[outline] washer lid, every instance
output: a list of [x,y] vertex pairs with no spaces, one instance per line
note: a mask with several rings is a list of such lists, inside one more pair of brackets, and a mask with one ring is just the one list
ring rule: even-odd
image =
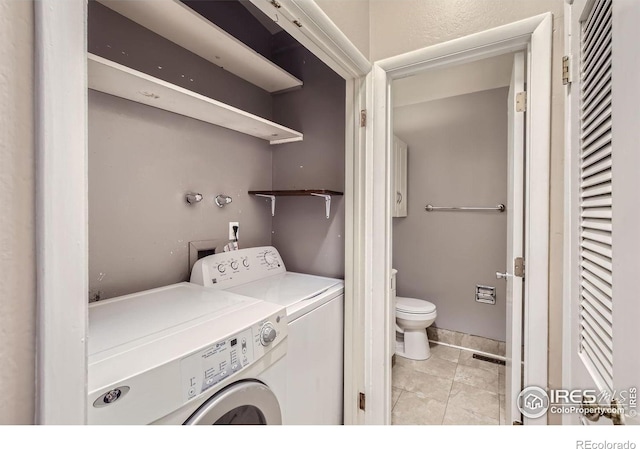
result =
[[298,302],[314,298],[329,290],[331,287],[343,284],[342,280],[290,272],[280,274],[261,279],[245,284],[231,288],[228,291],[241,295],[266,301],[288,307]]
[[432,313],[436,311],[436,306],[429,301],[413,298],[402,297],[396,296],[396,310],[401,312],[414,313],[418,314],[419,313]]

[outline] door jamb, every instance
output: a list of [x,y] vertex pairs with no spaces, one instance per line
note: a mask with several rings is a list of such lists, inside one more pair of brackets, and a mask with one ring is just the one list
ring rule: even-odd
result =
[[87,101],[86,52],[86,1],[69,1],[43,0],[34,3],[35,28],[36,153],[36,249],[37,283],[36,376],[36,424],[80,424],[86,422],[87,369],[86,351],[88,271],[87,174],[87,148],[86,105]]
[[[391,379],[390,328],[394,326],[395,314],[391,302],[391,225],[390,166],[392,130],[391,81],[424,71],[476,60],[524,49],[528,55],[528,97],[526,137],[527,141],[525,182],[527,187],[525,226],[525,251],[527,267],[525,281],[525,365],[524,386],[535,385],[546,388],[548,383],[548,332],[549,176],[551,105],[551,74],[553,17],[550,12],[460,38],[375,62],[368,79],[368,103],[373,105],[373,127],[368,132],[368,142],[372,151],[372,166],[367,168],[368,178],[374,180],[372,188],[374,197],[371,232],[367,237],[372,256],[367,259],[364,276],[369,279],[372,293],[366,300],[365,338],[367,342],[366,379],[368,413],[365,421],[369,424],[389,424],[391,413]],[[546,416],[535,420],[525,419],[525,424],[546,424]]]

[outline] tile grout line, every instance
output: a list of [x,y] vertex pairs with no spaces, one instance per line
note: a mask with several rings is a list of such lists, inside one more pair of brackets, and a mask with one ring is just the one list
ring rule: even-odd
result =
[[[401,388],[400,391],[401,389],[400,393],[397,398],[392,405],[391,412],[392,415],[395,408],[397,403],[402,395],[403,391]],[[391,420],[393,420],[393,418],[391,415]],[[393,425],[393,422],[392,423]]]
[[[455,380],[455,376],[459,367],[469,367],[466,365],[462,364],[461,365],[458,358],[458,362],[455,362],[456,366],[454,373],[453,378],[447,378],[447,380],[451,380],[451,383],[447,397],[443,417],[439,425],[444,425],[444,421],[450,404],[451,394]],[[490,391],[480,387],[463,382],[461,383],[476,389],[485,391],[487,393],[494,395],[498,397],[498,415],[497,424],[501,426],[500,419],[501,413],[499,400],[500,394],[497,392]],[[394,403],[392,407],[392,413],[404,393],[408,393],[417,394],[415,393],[400,387],[394,387],[401,391],[398,398]],[[476,410],[466,410],[471,414],[481,418],[495,419],[485,415],[481,414]],[[408,368],[415,373],[423,373],[413,368],[412,368]]]
[[[500,373],[492,370],[486,370],[480,367],[460,363],[460,353],[456,362],[446,358],[439,357],[434,354],[432,357],[446,362],[455,363],[455,369],[452,377],[447,377],[421,371],[409,366],[405,367],[414,373],[427,374],[438,378],[450,380],[451,382],[447,396],[442,420],[439,425],[444,425],[444,421],[447,414],[451,398],[451,394],[456,377],[457,372],[460,367],[477,369],[483,371],[488,372],[497,376],[499,381]],[[498,415],[497,424],[501,425],[500,419],[501,415],[500,402],[500,390],[496,391],[491,391],[479,386],[467,383],[463,381],[458,381],[462,384],[478,390],[497,396],[498,400]],[[397,388],[400,392],[395,402],[393,403],[391,412],[393,413],[402,396],[406,393],[418,394],[401,387],[392,387],[393,388]],[[495,419],[490,417],[490,416],[479,413],[478,410],[467,410],[466,411],[480,418]],[[450,345],[442,345],[446,346]]]
[[447,396],[447,400],[444,412],[442,419],[441,425],[444,425],[444,421],[446,416],[449,404],[451,397],[451,393],[453,385],[455,381],[455,376],[457,372],[457,369],[459,365],[459,361],[457,362],[456,363],[456,370],[455,370],[453,378],[451,380],[451,385]]

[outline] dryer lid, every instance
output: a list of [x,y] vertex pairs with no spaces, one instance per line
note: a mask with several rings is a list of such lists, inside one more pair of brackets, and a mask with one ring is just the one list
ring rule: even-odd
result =
[[[89,306],[88,353],[90,357],[102,352],[125,346],[129,347],[163,337],[194,325],[248,306],[255,303],[255,299],[243,297],[223,291],[217,291],[185,282],[93,303]],[[225,336],[213,334],[211,339],[215,340]],[[248,323],[241,323],[242,327]]]
[[428,301],[414,298],[400,297],[396,297],[396,310],[403,312],[412,313],[432,313],[436,311],[436,306],[432,303]]

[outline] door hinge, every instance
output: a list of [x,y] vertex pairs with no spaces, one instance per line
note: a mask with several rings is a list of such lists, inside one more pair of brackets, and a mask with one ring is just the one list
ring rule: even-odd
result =
[[360,113],[360,127],[366,127],[367,119],[367,111],[365,110],[361,110]]
[[519,112],[525,112],[527,107],[527,93],[525,92],[518,92],[516,96],[516,111]]
[[513,425],[522,425],[524,424],[520,421],[516,421],[518,420],[514,421],[513,420]]
[[366,397],[364,393],[360,392],[359,395],[359,409],[365,411],[366,399]]
[[571,83],[571,72],[570,68],[571,60],[570,56],[564,56],[562,59],[562,77],[563,85],[567,85]]
[[281,4],[277,1],[275,0],[271,0],[271,2],[270,2],[274,7],[278,9],[281,8]]
[[524,278],[525,274],[525,263],[524,258],[520,257],[516,257],[514,261],[514,275],[518,277]]

